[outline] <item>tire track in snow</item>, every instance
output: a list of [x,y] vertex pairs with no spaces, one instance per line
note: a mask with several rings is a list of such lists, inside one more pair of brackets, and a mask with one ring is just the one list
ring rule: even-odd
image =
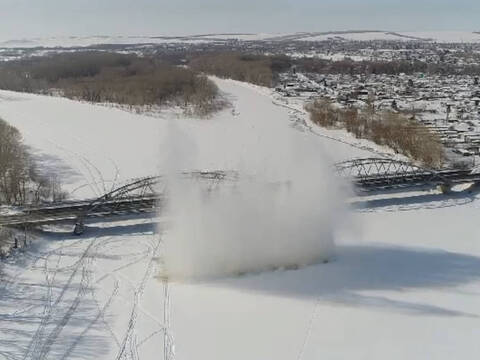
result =
[[[138,352],[135,331],[136,323],[138,315],[139,302],[145,288],[147,282],[151,277],[156,261],[156,256],[161,244],[161,240],[159,239],[154,246],[151,251],[150,261],[138,287],[134,290],[134,300],[126,332],[123,338],[119,352],[116,357],[116,360],[131,359],[138,359]],[[155,232],[153,236],[155,239]]]
[[[64,360],[68,359],[77,346],[87,333],[98,321],[101,317],[105,322],[104,317],[105,313],[118,293],[119,287],[118,280],[115,284],[114,289],[112,293],[103,307],[98,309],[97,315],[95,317],[90,323],[80,334],[65,352],[63,356],[59,359]],[[92,288],[92,297],[94,297],[94,292]],[[98,302],[96,302],[96,303],[98,307]],[[113,336],[115,337],[113,333],[112,331]]]
[[[88,276],[84,265],[84,261],[89,253],[96,243],[97,237],[94,237],[84,251],[61,291],[52,304],[53,284],[48,278],[48,268],[47,270],[47,303],[44,311],[44,315],[28,347],[23,359],[44,359],[57,337],[76,309],[81,299],[84,295],[88,280]],[[80,287],[74,299],[69,308],[60,321],[54,328],[46,338],[44,335],[47,327],[55,313],[55,310],[62,301],[67,293],[70,289],[73,281],[81,269],[82,271],[82,277],[80,283]],[[59,268],[54,269],[55,276]],[[48,267],[48,257],[46,261]]]
[[319,300],[317,298],[314,305],[314,309],[310,318],[309,321],[307,329],[302,346],[298,354],[297,359],[297,360],[301,360],[303,357],[305,353],[305,351],[313,329],[313,325],[314,321],[317,316],[319,304]]
[[171,327],[171,318],[170,295],[170,291],[168,279],[163,280],[164,292],[164,321],[165,325],[164,336],[164,360],[173,360],[175,357],[174,339],[170,329]]

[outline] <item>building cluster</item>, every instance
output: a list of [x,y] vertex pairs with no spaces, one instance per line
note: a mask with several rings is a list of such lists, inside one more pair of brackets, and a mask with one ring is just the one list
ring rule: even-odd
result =
[[279,84],[276,88],[277,93],[288,98],[306,102],[319,98],[326,99],[344,108],[353,107],[362,107],[372,103],[377,110],[386,110],[402,113],[438,134],[447,151],[447,157],[451,160],[457,162],[459,157],[473,157],[480,154],[480,82],[478,77],[462,75],[427,75],[423,74],[407,75],[357,75],[319,74],[301,73],[293,68],[290,72],[281,74]]

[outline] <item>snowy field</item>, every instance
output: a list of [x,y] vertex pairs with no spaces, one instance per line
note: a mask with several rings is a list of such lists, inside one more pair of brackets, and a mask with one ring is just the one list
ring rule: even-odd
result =
[[12,48],[59,47],[83,47],[97,45],[109,44],[114,45],[119,44],[123,45],[150,44],[186,43],[201,43],[206,41],[201,38],[188,37],[136,36],[72,36],[70,37],[29,38],[23,39],[4,40],[0,42],[0,48]]
[[215,41],[238,40],[249,41],[266,40],[279,35],[265,34],[204,34],[206,35],[168,36],[81,36],[57,37],[35,38],[0,40],[0,48],[16,48],[55,47],[84,47],[88,46],[109,44],[114,45],[162,44],[179,43],[186,43],[197,44]]
[[[459,194],[412,193],[392,198],[357,199],[348,227],[338,229],[334,261],[295,270],[283,270],[194,283],[166,282],[160,277],[164,253],[164,219],[130,218],[107,222],[90,223],[84,237],[72,237],[71,226],[51,227],[35,234],[33,246],[0,266],[0,359],[256,359],[479,359],[480,299],[480,201],[475,192]],[[234,169],[239,165],[231,162],[235,155],[275,142],[276,134],[265,130],[281,127],[315,145],[321,159],[330,163],[356,157],[372,156],[371,148],[354,142],[342,132],[310,131],[301,109],[279,102],[268,90],[227,80],[215,80],[234,106],[208,119],[173,119],[178,131],[171,132],[171,115],[154,118],[102,106],[96,106],[58,98],[0,91],[0,117],[18,127],[45,170],[58,175],[73,198],[93,197],[132,178],[157,174],[163,156],[160,143],[167,141],[182,147],[186,138],[197,144],[195,165],[207,169]],[[258,158],[259,165],[276,159]]]

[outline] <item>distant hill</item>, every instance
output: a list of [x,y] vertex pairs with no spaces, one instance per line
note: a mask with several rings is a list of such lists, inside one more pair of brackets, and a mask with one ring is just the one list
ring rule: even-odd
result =
[[196,43],[226,41],[260,41],[264,40],[273,41],[323,41],[328,40],[351,41],[414,41],[448,43],[480,43],[480,32],[454,31],[397,32],[374,30],[349,30],[347,31],[313,32],[303,32],[279,34],[251,33],[219,34],[208,34],[177,36],[85,36],[55,37],[9,40],[0,42],[0,48],[23,48],[46,47],[77,47],[106,44],[155,44],[180,42],[185,43]]

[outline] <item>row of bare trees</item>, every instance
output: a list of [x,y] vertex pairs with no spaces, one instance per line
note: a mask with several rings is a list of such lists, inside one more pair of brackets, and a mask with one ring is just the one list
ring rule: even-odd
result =
[[262,86],[271,87],[276,83],[278,74],[289,69],[292,64],[292,60],[285,56],[271,56],[224,52],[219,52],[193,57],[189,62],[189,66],[194,70],[224,78],[230,78],[236,80],[247,82]]
[[66,195],[61,189],[60,182],[57,177],[41,175],[37,170],[34,161],[23,144],[20,132],[0,118],[0,205],[22,205],[28,203],[37,203],[45,201],[52,202],[64,199]]
[[362,75],[377,74],[396,75],[404,73],[409,74],[420,73],[435,74],[480,75],[480,65],[459,65],[442,62],[438,63],[428,63],[417,60],[408,61],[404,60],[382,61],[371,61],[367,60],[361,61],[355,61],[351,59],[345,59],[336,61],[314,58],[301,58],[295,61],[295,63],[300,71],[311,73],[328,74],[339,74]]
[[307,57],[295,59],[287,56],[250,54],[246,53],[224,52],[214,52],[208,54],[192,56],[189,62],[191,68],[205,73],[227,78],[253,83],[258,85],[270,87],[275,85],[278,78],[278,74],[289,70],[292,66],[296,66],[297,70],[305,73],[362,75],[377,74],[393,75],[422,73],[434,74],[480,75],[480,65],[462,65],[443,62],[436,63],[432,62],[428,63],[420,60],[394,60],[390,61],[372,60],[355,61],[347,58],[338,61]]
[[401,114],[388,111],[376,112],[372,103],[368,103],[366,107],[361,109],[357,108],[342,109],[335,106],[330,101],[319,99],[306,106],[312,121],[318,125],[328,128],[344,128],[356,137],[370,140],[379,145],[388,146],[396,152],[403,154],[419,162],[428,167],[436,168],[441,167],[444,161],[444,149],[437,135],[433,133],[413,119],[408,118]]
[[222,105],[217,86],[206,77],[184,67],[172,66],[156,59],[136,56],[103,52],[91,52],[66,53],[6,63],[0,66],[0,88],[15,91],[53,94],[59,94],[74,99],[97,103],[113,103],[131,106],[172,105],[182,106],[187,110],[203,115],[216,111]]

